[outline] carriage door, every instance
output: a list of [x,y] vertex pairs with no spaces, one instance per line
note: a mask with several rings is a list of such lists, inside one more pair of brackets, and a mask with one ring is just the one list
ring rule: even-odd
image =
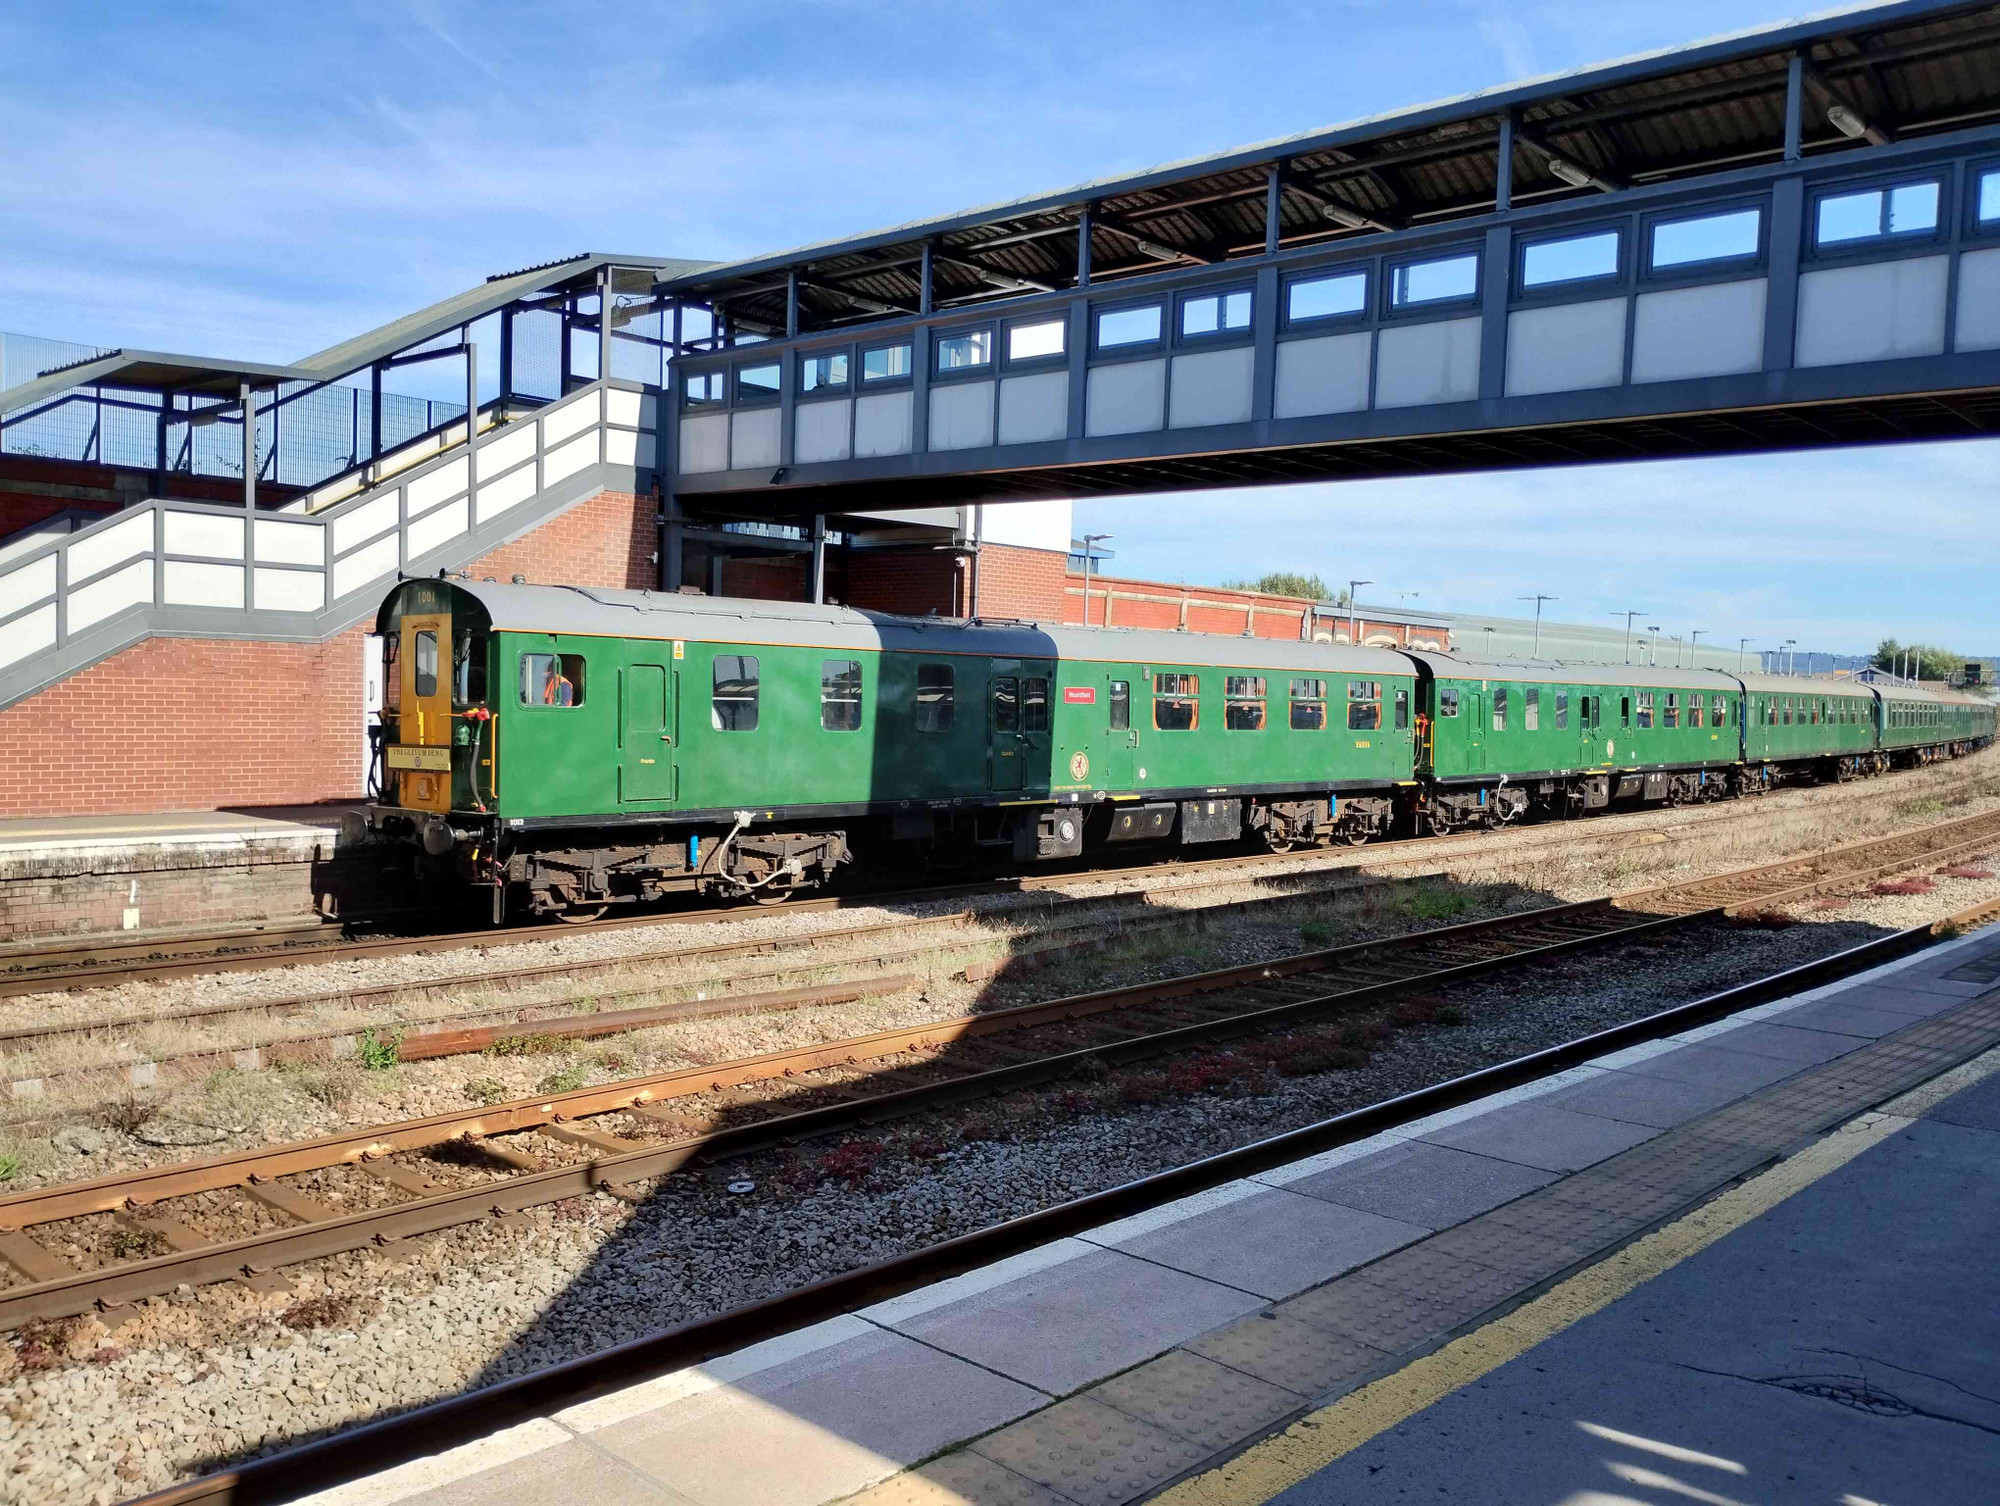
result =
[[446,813],[451,809],[452,779],[450,688],[451,616],[446,613],[403,619],[400,658],[402,706],[397,746],[388,752],[389,765],[398,775],[398,803],[404,808]]
[[1465,694],[1467,742],[1466,749],[1466,767],[1468,771],[1481,771],[1485,770],[1486,706],[1486,693],[1482,690],[1467,690]]
[[663,665],[633,664],[623,672],[620,793],[622,803],[671,802],[675,797],[676,760],[675,677]]
[[989,682],[989,788],[995,791],[1017,791],[1022,788],[1026,748],[1022,732],[1021,682],[1019,676],[993,676]]

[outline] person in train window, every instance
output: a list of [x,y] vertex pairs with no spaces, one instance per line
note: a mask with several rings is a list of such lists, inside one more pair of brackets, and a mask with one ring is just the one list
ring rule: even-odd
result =
[[548,705],[568,706],[573,704],[574,690],[572,682],[561,673],[561,659],[552,655],[549,660],[549,665],[543,692],[543,702]]

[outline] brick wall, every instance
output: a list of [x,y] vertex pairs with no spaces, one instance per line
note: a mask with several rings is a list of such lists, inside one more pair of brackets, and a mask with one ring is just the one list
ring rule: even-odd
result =
[[979,615],[1054,623],[1064,621],[1065,555],[1053,551],[984,544],[979,554],[978,611]]
[[957,616],[965,612],[964,558],[947,550],[914,550],[910,551],[860,551],[848,557],[844,583],[844,603],[859,609],[917,615]]
[[[0,712],[0,817],[157,812],[350,800],[364,791],[362,654],[368,621],[322,644],[156,638],[138,644]],[[603,492],[471,564],[469,574],[506,581],[517,572],[534,582],[642,588],[654,585],[654,498]]]
[[[8,455],[0,458],[0,541],[42,520],[70,510],[107,514],[161,494],[152,473],[34,456]],[[241,482],[228,479],[169,474],[164,496],[239,506],[242,498]],[[299,492],[297,487],[260,486],[259,504],[273,508]]]
[[306,803],[355,797],[363,788],[362,624],[322,644],[150,638],[0,712],[0,817],[169,811]]
[[[1241,636],[1249,626],[1258,638],[1294,640],[1301,638],[1302,620],[1314,604],[1304,599],[1230,589],[1091,574],[1089,585],[1090,624],[1164,630],[1184,629],[1196,633]],[[1450,634],[1445,627],[1365,616],[1355,622],[1363,644],[1450,648]],[[1063,585],[1063,621],[1073,625],[1084,622],[1084,581],[1081,571],[1067,572]],[[1346,614],[1322,608],[1312,629],[1313,635],[1342,643],[1349,642],[1349,621]]]

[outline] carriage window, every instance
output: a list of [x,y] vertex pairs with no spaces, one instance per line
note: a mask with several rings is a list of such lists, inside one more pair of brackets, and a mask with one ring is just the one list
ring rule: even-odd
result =
[[1677,693],[1669,692],[1666,696],[1664,711],[1663,726],[1667,728],[1674,728],[1679,726],[1679,702]]
[[1348,686],[1348,727],[1352,730],[1373,730],[1381,727],[1381,684],[1375,681],[1349,681]]
[[915,714],[915,731],[922,733],[940,733],[949,731],[953,723],[955,697],[953,671],[950,665],[919,663],[917,671]]
[[855,731],[861,727],[862,675],[859,660],[827,659],[822,664],[821,711],[822,729],[832,731]]
[[1524,693],[1524,720],[1525,730],[1534,731],[1539,729],[1539,689],[1530,687]]
[[400,636],[395,633],[383,636],[383,659],[384,671],[383,686],[384,712],[391,714],[399,713],[401,709]]
[[1110,683],[1109,710],[1109,726],[1111,730],[1129,730],[1129,681],[1115,680]]
[[1637,692],[1637,716],[1636,727],[1641,728],[1652,728],[1654,724],[1654,692]]
[[1190,674],[1163,673],[1154,675],[1154,727],[1159,730],[1193,730],[1198,724],[1198,677]]
[[1394,709],[1394,730],[1407,730],[1409,725],[1409,690],[1399,689],[1395,692]]
[[1439,715],[1443,717],[1456,717],[1459,713],[1459,691],[1454,688],[1440,688],[1438,693]]
[[1632,724],[1632,700],[1631,696],[1621,697],[1620,708],[1621,712],[1620,721],[1621,728],[1629,728]]
[[1225,726],[1227,730],[1263,730],[1266,723],[1265,693],[1267,680],[1261,676],[1225,676]]
[[1688,701],[1688,727],[1699,728],[1704,725],[1705,705],[1702,697],[1698,692],[1690,694]]
[[1290,685],[1290,726],[1296,730],[1323,730],[1326,725],[1326,681],[1316,678],[1294,678]]
[[[1554,725],[1557,730],[1565,730],[1568,725],[1568,691],[1558,689],[1554,694]],[[1580,708],[1580,725],[1587,725],[1587,713]]]
[[583,704],[585,689],[584,661],[581,655],[528,653],[520,657],[520,700],[523,705],[574,706]]
[[996,732],[1012,733],[1020,730],[1018,680],[1014,677],[996,677],[991,684],[992,729]]
[[1029,678],[1023,680],[1022,729],[1026,733],[1047,732],[1049,728],[1048,682],[1045,678]]
[[1505,731],[1507,726],[1508,706],[1508,691],[1504,688],[1495,688],[1492,697],[1492,730],[1499,732]]
[[1728,702],[1724,696],[1718,694],[1713,698],[1712,707],[1712,726],[1719,729],[1725,727],[1727,723]]
[[470,705],[483,704],[487,699],[487,638],[485,634],[459,628],[454,635],[453,697],[454,707],[461,710]]
[[711,720],[714,730],[730,732],[746,732],[757,730],[759,714],[760,660],[755,656],[717,655],[712,662],[712,699]]
[[1588,704],[1589,727],[1594,731],[1601,726],[1601,695],[1594,695],[1587,698]]
[[1788,697],[1782,700],[1781,707],[1781,717],[1783,725],[1791,725],[1793,720],[1793,710],[1792,699]]
[[437,695],[439,662],[437,633],[432,630],[416,633],[413,666],[413,691],[418,698]]

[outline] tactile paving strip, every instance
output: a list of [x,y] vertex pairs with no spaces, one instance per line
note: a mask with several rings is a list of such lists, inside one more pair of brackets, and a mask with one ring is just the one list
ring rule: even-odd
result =
[[[1240,1320],[973,1443],[981,1462],[947,1473],[943,1459],[863,1495],[870,1506],[1009,1506],[1116,1506],[1157,1489],[1210,1457],[1443,1343],[1488,1315],[1691,1208],[1810,1136],[1831,1128],[2000,1043],[2000,992],[1996,990],[1779,1082],[1248,1318]],[[887,1493],[908,1480],[908,1494]]]

